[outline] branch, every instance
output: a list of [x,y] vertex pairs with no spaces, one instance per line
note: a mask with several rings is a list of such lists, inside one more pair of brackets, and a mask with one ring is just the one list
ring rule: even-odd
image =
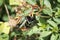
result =
[[25,21],[20,25],[19,29],[20,28],[25,24],[27,20],[23,20]]
[[4,2],[4,6],[9,19],[10,19],[10,17],[8,9],[6,4]]
[[49,16],[42,16],[40,15],[41,18],[52,18]]

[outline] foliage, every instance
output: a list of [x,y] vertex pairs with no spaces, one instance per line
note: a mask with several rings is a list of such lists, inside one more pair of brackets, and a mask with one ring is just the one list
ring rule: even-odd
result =
[[0,40],[60,40],[60,0],[0,0]]

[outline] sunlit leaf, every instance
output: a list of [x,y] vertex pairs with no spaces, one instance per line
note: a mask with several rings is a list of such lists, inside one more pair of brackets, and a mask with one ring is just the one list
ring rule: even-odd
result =
[[60,0],[56,0],[59,2],[60,4]]
[[48,8],[44,8],[46,9],[43,9],[43,13],[48,15],[51,16],[52,16],[52,9]]
[[57,24],[60,24],[60,19],[56,18],[53,18],[56,23],[57,21]]
[[4,28],[2,25],[3,29],[2,32],[6,34],[9,34],[10,26],[8,26],[8,22],[5,22],[4,24]]
[[2,23],[0,22],[1,23],[0,28],[0,33],[3,33],[8,34],[10,29],[9,25],[8,27],[8,22]]
[[1,22],[0,23],[0,32],[1,34],[4,26],[3,24],[5,23]]
[[53,29],[51,30],[54,32],[58,32],[58,28],[57,23],[53,22],[55,21],[50,20],[46,21],[51,25]]
[[58,36],[58,34],[56,34],[54,35],[53,33],[50,40],[57,40]]
[[0,40],[3,40],[3,37],[2,39],[0,35]]
[[22,5],[22,1],[24,0],[9,0],[10,5]]
[[50,31],[44,31],[40,33],[40,37],[45,37],[49,36],[52,32]]
[[60,16],[60,8],[56,9],[58,10],[55,14],[55,15]]
[[51,5],[49,1],[50,0],[44,0],[44,2],[45,6],[51,9]]
[[50,20],[47,20],[47,21],[51,26],[56,27],[57,27],[57,25],[54,21]]

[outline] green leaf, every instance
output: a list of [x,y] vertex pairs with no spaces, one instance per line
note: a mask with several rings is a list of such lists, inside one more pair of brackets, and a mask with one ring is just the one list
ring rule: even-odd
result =
[[40,18],[40,21],[42,24],[46,24],[46,20],[44,18]]
[[3,39],[0,35],[0,40],[4,40]]
[[49,20],[46,21],[52,26],[55,27],[57,27],[57,24],[53,21],[49,19]]
[[47,31],[51,31],[53,28],[48,24],[47,23],[46,29]]
[[3,25],[5,26],[2,26],[3,28],[2,32],[6,34],[9,34],[10,27],[8,23],[9,22],[5,22]]
[[56,9],[58,10],[55,14],[55,15],[60,16],[60,8]]
[[43,8],[44,4],[44,0],[40,0],[40,4]]
[[35,5],[36,4],[36,0],[27,0],[25,1],[32,5]]
[[40,37],[45,37],[49,36],[52,32],[50,31],[44,31],[40,33]]
[[60,4],[60,0],[56,0],[59,2]]
[[53,29],[52,28],[52,32],[58,32],[58,27],[56,22],[55,24],[55,22],[51,20],[47,20],[47,22],[51,25]]
[[10,37],[6,34],[0,34],[0,40],[8,40],[9,38]]
[[57,21],[57,24],[60,24],[60,19],[56,18],[53,18],[56,23]]
[[48,8],[44,8],[46,9],[43,9],[43,13],[48,15],[51,16],[52,16],[52,9]]
[[12,5],[22,5],[22,1],[24,0],[9,0],[9,4]]
[[0,35],[2,33],[4,26],[3,24],[5,23],[1,22],[0,23]]
[[8,16],[6,15],[4,15],[2,19],[5,21],[8,21]]
[[44,0],[45,9],[44,7],[43,12],[43,13],[48,15],[51,16],[52,16],[52,11],[53,13],[50,2],[48,1],[50,0]]
[[50,0],[44,0],[44,3],[46,7],[51,9],[51,5],[49,1]]
[[50,31],[44,31],[40,33],[40,37],[45,37],[49,36],[52,32]]
[[39,37],[39,40],[45,40],[41,37]]
[[26,34],[31,35],[34,33],[40,33],[40,29],[37,28],[37,26],[35,26]]
[[8,26],[8,22],[4,22],[6,23],[1,23],[0,28],[0,33],[10,34],[9,33],[10,27]]
[[0,0],[0,7],[2,5],[4,0]]
[[17,33],[13,32],[11,33],[11,37],[15,36],[16,34]]
[[52,34],[51,39],[49,40],[57,40],[58,36],[58,34]]
[[28,8],[30,9],[25,10],[23,14],[25,15],[23,16],[26,16],[31,12],[32,8]]
[[38,15],[37,17],[36,15],[36,20],[40,21],[40,15]]
[[58,40],[60,40],[60,33],[59,36]]

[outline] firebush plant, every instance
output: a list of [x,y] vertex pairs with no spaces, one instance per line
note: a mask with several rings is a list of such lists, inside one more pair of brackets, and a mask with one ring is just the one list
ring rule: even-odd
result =
[[60,0],[0,0],[0,40],[60,40]]

